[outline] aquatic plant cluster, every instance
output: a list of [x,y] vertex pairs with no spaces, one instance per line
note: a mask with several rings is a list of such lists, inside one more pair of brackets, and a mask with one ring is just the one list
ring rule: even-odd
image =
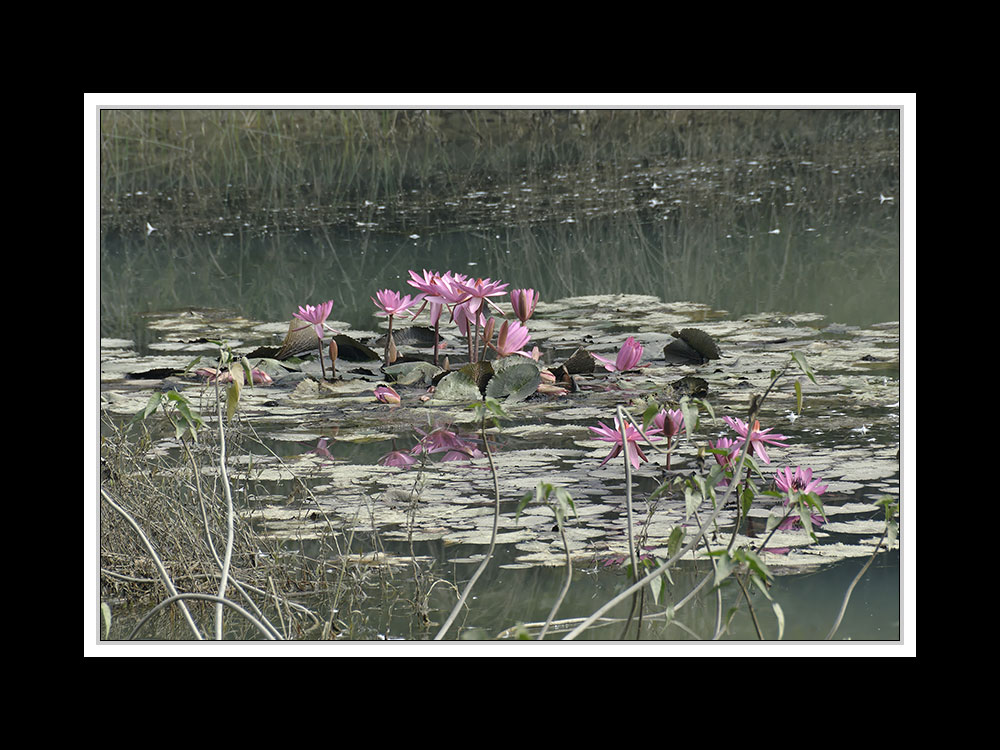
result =
[[[418,292],[404,294],[388,288],[379,290],[371,299],[376,308],[375,315],[389,320],[382,366],[393,364],[398,356],[393,337],[394,319],[411,313],[408,320],[415,320],[426,310],[433,328],[433,363],[438,367],[445,342],[439,337],[444,312],[465,341],[469,364],[485,361],[491,349],[497,358],[519,355],[537,362],[541,353],[536,345],[530,352],[525,349],[532,337],[527,326],[540,298],[536,289],[520,288],[506,292],[510,284],[488,278],[475,278],[448,270],[442,273],[410,270],[408,284]],[[598,440],[613,444],[599,467],[622,454],[634,470],[649,460],[642,447],[642,442],[651,447],[666,439],[666,466],[669,471],[672,451],[685,427],[683,410],[664,407],[646,413],[643,430],[614,416],[613,427],[602,421],[588,428]],[[787,448],[787,437],[761,428],[758,419],[750,423],[727,415],[722,419],[736,435],[708,442],[708,448],[723,471],[717,485],[728,488],[730,482],[742,480],[733,476],[744,450],[751,465],[772,463],[767,447]],[[771,485],[781,490],[786,511],[776,529],[787,530],[804,525],[817,527],[826,521],[819,498],[827,488],[808,466],[784,467],[776,472]],[[418,456],[442,455],[441,461],[464,461],[485,457],[474,437],[463,437],[448,424],[437,424],[427,432],[416,428],[421,437],[409,451],[395,449],[377,459],[381,466],[408,468],[418,463]],[[645,347],[631,335],[621,343],[614,361],[592,352],[590,356],[610,373],[626,374],[648,366],[642,362]],[[318,337],[321,365],[326,322],[335,304],[330,300],[321,304],[300,306],[293,316],[314,329]],[[379,384],[374,390],[375,401],[395,407],[402,406],[402,396],[389,384]],[[554,385],[556,376],[549,369],[541,367],[538,393],[563,396],[567,390]],[[493,298],[509,296],[512,318]],[[330,361],[336,361],[336,343],[330,340]],[[788,548],[768,548],[769,552],[787,553]],[[717,356],[717,345],[709,339],[708,344]],[[808,505],[820,512],[801,510]],[[444,369],[449,370],[450,361],[445,358]],[[752,471],[748,465],[746,479]]]

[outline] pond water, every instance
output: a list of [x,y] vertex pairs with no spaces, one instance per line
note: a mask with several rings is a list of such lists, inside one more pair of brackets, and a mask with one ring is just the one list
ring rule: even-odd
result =
[[[311,202],[307,190],[274,202],[234,184],[199,202],[189,191],[160,186],[103,192],[100,258],[100,336],[131,342],[128,356],[153,363],[177,338],[159,324],[187,311],[213,311],[273,326],[254,340],[234,333],[239,346],[276,345],[297,306],[334,300],[330,323],[354,335],[382,330],[370,298],[383,287],[407,293],[408,270],[450,270],[541,291],[538,321],[567,321],[540,329],[537,341],[553,341],[550,363],[560,361],[573,350],[559,343],[559,328],[579,323],[561,317],[560,299],[628,294],[620,323],[600,329],[599,353],[615,352],[611,342],[642,330],[649,351],[672,331],[638,326],[644,297],[692,306],[655,310],[726,337],[733,356],[748,324],[759,334],[808,328],[807,341],[820,353],[841,340],[870,347],[868,370],[836,363],[834,394],[853,393],[846,408],[821,388],[813,395],[829,412],[797,423],[787,419],[790,392],[767,414],[802,446],[792,454],[805,465],[811,450],[831,477],[832,506],[865,507],[829,536],[843,543],[858,536],[847,524],[877,520],[871,501],[887,494],[899,499],[899,472],[883,468],[899,448],[899,337],[885,326],[900,321],[900,168],[898,115],[873,111],[862,129],[851,119],[850,138],[836,143],[775,147],[695,159],[680,153],[622,155],[619,159],[544,165],[507,174],[464,172],[459,190],[444,190],[435,182],[391,195]],[[385,578],[363,585],[366,610],[342,636],[363,639],[429,639],[435,632],[401,604],[429,580],[466,581],[484,550],[477,537],[403,533],[401,522],[379,525],[379,533],[353,539],[349,554],[379,553],[422,563],[415,582],[407,565],[390,567],[395,606],[385,596]],[[543,623],[564,579],[558,562],[531,563],[523,543],[501,543],[450,638],[493,638],[521,623]],[[337,466],[369,466],[413,436],[408,423],[385,423],[380,412],[366,412],[377,433],[366,439],[336,439],[331,425],[303,420],[295,427],[262,409],[258,429],[276,454],[288,458],[320,495],[329,477],[308,453],[325,436]],[[852,554],[825,564],[781,567],[770,592],[784,609],[784,640],[821,640],[830,628],[846,589],[868,558]],[[855,589],[836,638],[866,641],[900,640],[900,552],[878,554]],[[564,450],[566,467],[601,456],[577,434],[540,437],[532,425],[597,424],[593,418],[524,412],[500,430],[520,463],[529,449]],[[613,541],[605,553],[576,558],[573,582],[558,618],[583,618],[627,585],[625,572],[606,560],[621,548]],[[716,599],[706,596],[671,623],[647,601],[642,639],[686,639],[711,635]],[[591,494],[587,481],[575,485],[577,502],[615,506],[579,529],[615,528],[623,497],[621,467],[596,474],[606,496]],[[426,595],[430,621],[440,623],[455,602],[454,586],[439,585]],[[245,506],[265,531],[285,529],[274,504],[250,498]],[[322,543],[299,526],[285,537],[290,548],[313,560],[322,556]],[[607,613],[610,622],[579,637],[617,640],[630,607],[625,603]],[[694,562],[675,571],[670,592],[686,592],[704,575],[707,563]],[[788,346],[770,358],[744,360],[743,380],[758,385],[753,373],[783,366]],[[480,531],[491,510],[488,485],[464,505]],[[733,619],[726,639],[754,640],[757,632],[744,606]],[[879,469],[870,479],[847,476],[836,457],[870,466],[873,453]],[[741,416],[748,392],[713,400],[717,413]],[[634,490],[639,518],[658,475],[639,473]],[[555,469],[545,462],[525,468],[520,493]],[[616,396],[602,391],[604,421],[611,423]],[[377,474],[380,502],[391,490],[389,472]],[[871,384],[871,403],[854,391],[859,377]],[[271,500],[281,494],[281,478],[265,479]],[[101,376],[105,391],[121,385],[120,374]],[[766,608],[765,637],[776,637],[775,619]],[[724,590],[726,606],[739,603],[738,588]],[[519,495],[505,494],[504,513],[509,516]],[[679,466],[695,466],[692,452],[678,455]],[[655,362],[645,376],[667,377]],[[183,349],[185,364],[201,345]],[[573,622],[549,632],[561,638]]]

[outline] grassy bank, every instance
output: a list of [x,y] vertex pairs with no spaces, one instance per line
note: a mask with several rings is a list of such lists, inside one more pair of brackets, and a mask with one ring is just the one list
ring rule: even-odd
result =
[[847,110],[602,110],[103,110],[100,116],[100,192],[103,217],[111,221],[128,207],[122,196],[153,193],[206,210],[241,197],[275,206],[326,205],[364,200],[389,204],[412,191],[431,191],[439,195],[459,194],[487,183],[499,186],[544,179],[555,169],[615,170],[653,160],[725,161],[735,159],[763,159],[787,152],[815,160],[850,159],[853,153],[899,149],[899,116],[898,111]]

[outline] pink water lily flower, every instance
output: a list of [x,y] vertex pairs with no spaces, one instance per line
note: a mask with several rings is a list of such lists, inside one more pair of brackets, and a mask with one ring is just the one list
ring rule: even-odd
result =
[[743,444],[749,440],[751,446],[748,453],[759,456],[764,463],[770,464],[770,459],[765,447],[765,443],[778,447],[787,447],[786,436],[778,434],[769,435],[772,428],[761,431],[759,421],[755,420],[752,430],[747,423],[739,419],[726,416],[722,419],[741,436],[735,441],[737,449],[742,449]]
[[533,289],[516,289],[511,292],[510,297],[514,313],[523,324],[532,316],[539,298],[539,293]]
[[313,306],[313,305],[300,306],[298,312],[292,314],[293,316],[313,326],[318,338],[322,340],[324,335],[323,326],[330,313],[332,310],[333,300]]
[[[614,418],[615,427],[611,428],[603,422],[599,422],[600,427],[587,427],[597,435],[599,440],[616,443],[613,448],[599,466],[602,466],[621,453],[623,445],[618,416]],[[637,470],[640,464],[640,460],[644,462],[649,460],[642,451],[638,441],[643,439],[642,434],[630,424],[625,428],[625,439],[627,443],[626,455],[633,467]],[[662,439],[654,434],[660,432],[659,427],[645,430],[646,436],[652,441]]]
[[392,387],[385,385],[379,385],[374,390],[374,395],[379,402],[397,405],[401,404],[401,399],[399,395]]
[[[775,485],[787,494],[784,502],[786,506],[793,500],[798,493],[821,495],[825,492],[828,486],[820,483],[820,477],[813,478],[811,468],[796,467],[794,475],[790,467],[784,467],[775,474]],[[777,527],[782,530],[788,530],[801,523],[801,518],[797,515],[788,517]],[[810,519],[814,525],[821,525],[825,523],[826,519],[814,513],[810,513]]]
[[376,315],[381,316],[392,316],[404,312],[417,303],[426,295],[419,294],[412,298],[410,294],[403,297],[397,292],[387,289],[382,289],[375,294],[377,298],[371,298],[377,307],[380,308]]
[[[734,468],[735,460],[738,451],[738,447],[737,443],[729,438],[723,437],[714,442],[709,440],[709,447],[714,450],[725,451],[724,455],[713,453],[717,463],[725,469],[730,470]],[[719,482],[723,486],[728,486],[728,480],[724,479]]]
[[800,466],[793,473],[790,467],[785,467],[777,472],[775,476],[775,484],[783,491],[787,493],[797,493],[822,495],[826,490],[828,486],[820,483],[822,481],[820,477],[813,478],[811,468],[804,468]]
[[596,359],[604,364],[605,368],[609,371],[623,372],[635,369],[640,366],[639,363],[643,353],[643,346],[635,338],[630,336],[626,340],[621,347],[614,362],[598,355],[591,355]]
[[[479,278],[475,280],[461,281],[456,280],[454,286],[466,294],[465,301],[473,301],[472,308],[476,311],[482,311],[486,303],[490,305],[503,315],[502,310],[488,298],[502,295],[510,284],[492,280]],[[478,299],[478,304],[474,301]]]
[[[504,321],[500,326],[496,345],[489,344],[501,358],[517,353],[529,358],[532,356],[524,351],[524,347],[531,337],[526,327],[517,321]],[[490,320],[495,321],[495,317]]]
[[[463,336],[467,336],[470,328],[470,323],[477,326],[476,319],[476,311],[472,309],[473,300],[469,300],[459,304],[454,307],[452,313],[454,321],[458,327],[460,332]],[[488,321],[482,312],[478,312],[478,327],[484,327]]]

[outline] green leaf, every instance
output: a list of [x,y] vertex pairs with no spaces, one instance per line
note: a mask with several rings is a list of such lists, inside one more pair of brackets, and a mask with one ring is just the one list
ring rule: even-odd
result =
[[778,633],[777,640],[782,640],[784,631],[785,621],[783,611],[780,605],[777,601],[772,601],[771,604],[778,623]]
[[436,366],[428,362],[419,361],[394,364],[383,368],[385,373],[394,377],[395,381],[401,385],[414,385],[422,383],[431,384],[436,375],[442,372],[442,368]]
[[486,396],[495,399],[505,399],[508,403],[521,401],[527,398],[535,392],[540,382],[540,374],[536,365],[532,362],[526,362],[506,366],[491,378],[486,388]]
[[718,586],[721,582],[727,578],[732,571],[733,567],[733,561],[723,549],[722,553],[716,563],[715,577],[713,586]]
[[104,638],[107,638],[109,634],[111,623],[111,611],[109,605],[105,602],[101,602],[100,608],[104,625]]
[[796,413],[800,415],[802,408],[802,400],[803,402],[801,384],[797,378],[794,382],[794,387],[796,395]]
[[699,411],[697,405],[690,400],[686,395],[680,399],[680,403],[679,407],[684,417],[684,427],[689,439],[692,435],[693,431],[697,428],[699,417]]
[[812,370],[809,366],[803,353],[799,351],[793,351],[791,355],[793,359],[800,368],[809,378],[815,385],[816,380]]
[[674,526],[669,536],[667,545],[668,555],[672,558],[681,549],[685,536],[684,530],[679,526]]
[[159,406],[163,395],[162,392],[157,391],[152,394],[143,409],[136,413],[136,415],[130,420],[130,424],[145,420],[150,414],[154,413]]
[[515,520],[516,524],[521,513],[531,500],[533,494],[529,491],[523,495],[517,507],[516,511]]
[[476,382],[464,368],[461,370],[455,371],[441,379],[435,389],[433,402],[460,402],[478,401],[482,399],[482,395]]
[[644,411],[642,419],[643,431],[645,431],[656,415],[660,410],[659,404],[652,400],[651,400]]

